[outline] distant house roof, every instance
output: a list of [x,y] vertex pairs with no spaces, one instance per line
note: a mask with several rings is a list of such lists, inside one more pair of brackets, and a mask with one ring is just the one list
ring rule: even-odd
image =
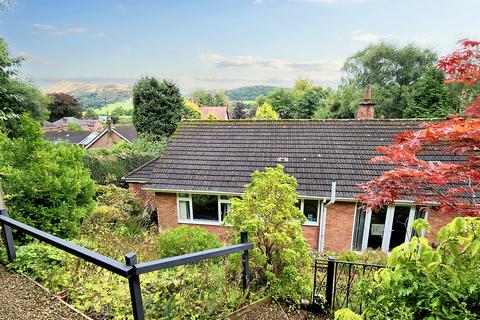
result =
[[[110,130],[114,134],[115,134],[120,137],[120,138],[126,142],[130,143],[136,140],[137,136],[136,128],[132,125],[119,125],[117,126],[112,126]],[[109,127],[105,128],[87,144],[86,143],[85,148],[89,148],[98,140],[103,136],[109,131]]]
[[132,125],[116,125],[113,127],[115,131],[116,131],[131,142],[135,141],[137,137],[137,133],[135,127]]
[[71,144],[78,144],[84,146],[86,145],[99,134],[98,132],[84,131],[60,131],[62,132],[55,131],[51,131],[44,134],[44,139],[56,143],[63,142]]
[[208,119],[209,115],[213,115],[214,116],[219,120],[228,120],[227,106],[201,106],[200,109],[202,116],[201,114],[202,119]]
[[[283,164],[286,172],[297,178],[299,195],[326,198],[330,197],[331,181],[336,180],[336,194],[338,198],[353,199],[357,192],[357,184],[369,181],[389,168],[387,165],[368,162],[372,157],[377,155],[376,146],[390,144],[395,135],[404,131],[418,129],[420,124],[429,120],[379,120],[295,120],[261,121],[244,120],[232,121],[183,121],[176,130],[164,154],[160,157],[142,166],[125,177],[126,182],[142,182],[145,189],[161,191],[216,192],[238,194],[244,192],[244,185],[250,182],[250,174],[256,170],[262,170],[266,167],[274,167],[278,163]],[[431,153],[424,155],[424,159],[432,161],[457,161],[457,157]]]

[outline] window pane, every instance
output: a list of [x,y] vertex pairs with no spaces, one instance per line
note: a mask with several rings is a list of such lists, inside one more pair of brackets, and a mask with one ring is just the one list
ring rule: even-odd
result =
[[409,215],[411,208],[410,206],[396,206],[394,210],[394,215],[392,225],[392,229],[389,246],[389,251],[405,242],[406,235],[408,222],[409,218]]
[[231,204],[229,203],[222,203],[220,204],[221,206],[221,220],[223,221],[228,212],[228,211],[230,208]]
[[220,199],[227,200],[231,198],[231,196],[225,195],[220,195]]
[[298,200],[295,204],[295,206],[299,209],[301,209],[301,201],[303,200],[298,199]]
[[313,222],[317,222],[318,208],[319,203],[318,200],[304,200],[304,215],[306,216],[307,220]]
[[371,222],[369,230],[368,245],[369,248],[376,249],[381,248],[383,240],[385,224],[387,209],[386,205],[380,210],[376,212],[372,211],[371,218]]
[[181,200],[179,201],[180,219],[190,219],[190,210],[189,201]]
[[353,250],[360,251],[362,250],[362,246],[364,230],[365,225],[366,211],[361,208],[357,208],[357,212],[355,218],[355,222],[353,240],[352,246]]
[[215,195],[204,195],[192,194],[193,215],[193,219],[206,220],[213,220],[218,221],[218,197]]

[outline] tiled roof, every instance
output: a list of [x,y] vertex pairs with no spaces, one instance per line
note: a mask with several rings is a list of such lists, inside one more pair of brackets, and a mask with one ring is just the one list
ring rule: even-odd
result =
[[89,131],[64,131],[60,132],[56,131],[49,131],[51,132],[46,132],[44,135],[44,139],[48,141],[55,142],[59,142],[63,141],[67,143],[74,144],[79,144],[93,132]]
[[132,125],[115,125],[114,128],[115,132],[116,131],[131,142],[135,141],[137,137],[137,133],[135,127]]
[[208,119],[209,115],[213,115],[214,116],[219,120],[227,120],[228,118],[227,110],[227,106],[201,106],[200,109],[202,116],[201,114],[202,119]]
[[[375,147],[389,144],[394,136],[402,131],[418,129],[419,125],[428,120],[383,120],[295,120],[261,121],[244,120],[232,121],[183,121],[179,126],[165,152],[161,157],[141,167],[126,177],[127,181],[144,181],[146,189],[243,193],[245,183],[250,182],[250,175],[253,171],[275,166],[279,163],[283,164],[286,172],[296,177],[298,184],[298,193],[302,196],[330,197],[331,180],[336,180],[336,196],[340,198],[353,198],[357,192],[357,185],[370,180],[389,168],[385,165],[369,163],[370,159],[377,154]],[[455,161],[455,157],[437,154],[424,155],[425,159],[435,161]]]

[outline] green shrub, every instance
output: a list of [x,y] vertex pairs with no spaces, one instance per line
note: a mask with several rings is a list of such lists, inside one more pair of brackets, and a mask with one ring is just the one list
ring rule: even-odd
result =
[[264,172],[253,172],[252,177],[252,183],[245,185],[245,192],[241,198],[231,198],[232,206],[224,222],[231,224],[236,231],[248,231],[249,239],[254,245],[254,249],[250,251],[252,278],[252,286],[256,289],[262,286],[266,286],[270,295],[279,299],[291,300],[298,302],[302,296],[311,295],[310,283],[312,278],[311,269],[310,247],[303,237],[301,225],[306,219],[300,210],[296,207],[297,199],[296,189],[297,183],[295,178],[283,172],[283,166],[278,164],[277,168],[266,168]]
[[108,184],[112,183],[118,186],[126,187],[128,185],[121,179],[127,174],[145,163],[162,154],[166,146],[166,142],[165,138],[160,138],[150,135],[144,135],[131,143],[120,142],[111,149],[91,149],[86,151],[83,161],[85,166],[90,169],[91,177],[99,184]]
[[157,246],[160,257],[164,258],[169,257],[191,253],[199,251],[221,247],[222,245],[217,236],[200,227],[179,226],[181,227],[169,228],[164,230],[158,235]]
[[319,253],[317,255],[318,258],[328,259],[328,257],[334,257],[338,261],[347,261],[359,263],[366,263],[373,264],[386,265],[388,256],[388,254],[382,251],[378,250],[367,250],[364,252],[358,253],[360,252],[354,252],[347,250],[343,251],[337,252],[332,251],[328,251]]
[[12,262],[8,262],[8,267],[16,271],[30,276],[35,280],[45,284],[49,287],[57,290],[64,287],[69,281],[69,275],[62,271],[69,261],[71,257],[65,252],[50,245],[35,241],[25,245],[17,247],[17,258]]
[[[388,259],[388,267],[380,270],[375,273],[374,279],[364,279],[359,282],[357,288],[360,292],[364,306],[364,316],[369,319],[379,320],[396,318],[408,320],[413,319],[478,319],[480,315],[480,248],[480,220],[473,218],[462,218],[458,217],[438,232],[435,237],[439,242],[437,249],[432,248],[426,238],[413,237],[411,241],[403,244],[393,249]],[[420,219],[414,223],[417,233],[421,234],[421,229],[430,227],[425,220]]]
[[17,129],[16,138],[9,138],[4,134],[0,132],[0,175],[5,193],[5,204],[13,218],[42,230],[64,238],[71,238],[78,232],[81,222],[90,215],[94,207],[93,197],[94,191],[94,181],[90,178],[89,173],[82,165],[83,149],[78,146],[63,144],[53,144],[43,140],[43,135],[38,124],[27,116],[22,116],[21,124]]

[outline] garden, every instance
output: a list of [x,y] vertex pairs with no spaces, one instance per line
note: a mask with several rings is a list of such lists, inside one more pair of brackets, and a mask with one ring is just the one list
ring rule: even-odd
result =
[[[250,183],[246,185],[242,196],[230,199],[232,206],[224,222],[232,226],[232,235],[226,243],[203,229],[185,226],[157,231],[152,208],[144,206],[134,193],[122,187],[121,176],[140,162],[162,152],[166,142],[163,136],[145,136],[135,144],[118,146],[111,151],[103,150],[87,154],[79,146],[49,143],[43,139],[38,122],[25,115],[2,117],[0,121],[10,122],[0,134],[0,173],[5,203],[12,218],[120,261],[127,252],[135,252],[141,262],[180,255],[240,242],[239,231],[247,231],[254,248],[250,252],[251,282],[246,292],[241,285],[241,256],[237,254],[142,275],[141,285],[147,319],[201,319],[224,318],[230,313],[265,297],[270,297],[282,307],[285,314],[294,313],[312,299],[314,257],[302,234],[301,225],[306,219],[298,207],[297,183],[295,178],[285,173],[281,165],[252,173]],[[374,210],[408,195],[418,203],[433,203],[440,214],[454,214],[458,216],[434,235],[428,234],[431,227],[426,220],[418,219],[414,222],[415,235],[421,235],[426,230],[428,237],[414,236],[407,242],[393,249],[389,255],[377,252],[355,253],[330,253],[339,260],[386,265],[365,277],[357,277],[353,285],[354,293],[348,308],[333,310],[323,305],[324,314],[295,313],[301,317],[334,317],[338,319],[478,319],[480,315],[480,229],[478,195],[480,191],[480,162],[478,154],[480,147],[480,97],[466,108],[464,113],[425,127],[415,132],[405,132],[398,136],[393,144],[378,149],[382,155],[372,160],[391,164],[394,168],[360,187],[362,193],[357,199]],[[29,276],[93,319],[131,319],[131,304],[128,284],[123,278],[20,233],[16,233],[17,259],[8,263],[5,248],[1,248],[0,261],[10,269]],[[464,41],[462,50],[444,58],[439,64],[449,81],[458,81],[467,85],[479,82],[480,42]],[[420,154],[425,151],[443,152],[465,156],[464,162],[446,164],[422,161]],[[176,124],[169,124],[164,130],[173,132]],[[163,83],[164,88],[171,89],[170,83]],[[270,113],[267,107],[264,116]]]

